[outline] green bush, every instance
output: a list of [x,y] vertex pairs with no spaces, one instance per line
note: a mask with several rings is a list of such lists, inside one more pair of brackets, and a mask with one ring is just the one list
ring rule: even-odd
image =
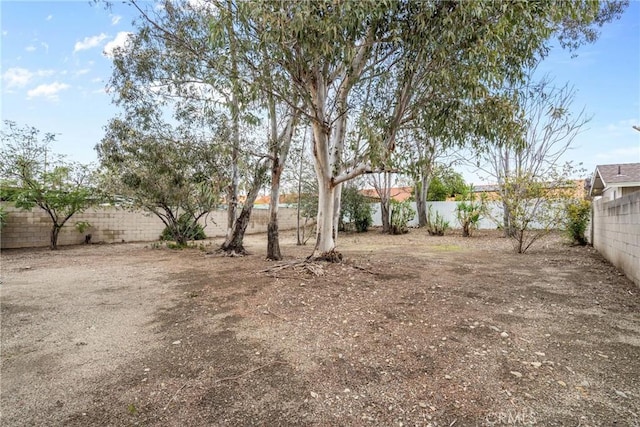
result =
[[203,240],[207,238],[204,232],[204,228],[198,223],[193,221],[192,215],[186,214],[181,215],[178,221],[175,229],[166,226],[160,237],[160,240],[167,241],[179,241],[179,236],[183,236],[185,240]]
[[391,202],[390,223],[391,227],[391,234],[403,234],[408,233],[408,222],[413,219],[416,213],[411,207],[410,202],[407,200],[400,202],[392,199]]
[[581,245],[586,245],[587,241],[585,235],[586,228],[590,218],[591,208],[591,203],[587,200],[574,200],[566,205],[566,232],[572,240],[572,242]]
[[470,237],[473,231],[477,228],[481,215],[481,205],[472,201],[462,201],[457,204],[456,211],[457,218],[463,230],[463,237]]
[[469,185],[455,198],[458,202],[456,209],[456,217],[463,230],[463,237],[471,237],[472,233],[478,226],[479,221],[486,213],[486,196],[481,196],[479,201],[477,201],[473,190],[473,185]]
[[432,206],[429,206],[427,214],[427,225],[426,223],[427,230],[430,235],[443,236],[446,231],[449,227],[449,222],[444,220],[444,217],[437,212],[433,213]]
[[340,217],[340,230],[345,231],[353,227],[358,232],[366,232],[373,222],[372,217],[372,209],[368,199],[358,191],[357,187],[344,187],[342,193],[342,197]]

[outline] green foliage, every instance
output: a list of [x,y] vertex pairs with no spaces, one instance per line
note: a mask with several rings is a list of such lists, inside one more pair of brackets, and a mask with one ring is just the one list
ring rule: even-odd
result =
[[444,217],[437,212],[434,213],[432,210],[432,206],[429,206],[427,216],[427,222],[426,226],[427,230],[430,235],[439,236],[443,236],[450,225],[449,222],[444,220]]
[[74,226],[76,229],[80,234],[84,234],[85,232],[86,231],[92,227],[92,226],[89,222],[85,221],[79,221],[75,223]]
[[302,191],[300,195],[300,205],[301,213],[304,218],[313,219],[317,218],[318,210],[318,198],[317,183],[315,179],[310,183],[304,181]]
[[471,237],[472,233],[476,229],[481,218],[486,212],[486,202],[484,198],[479,201],[475,201],[475,196],[473,192],[473,185],[470,185],[462,194],[457,197],[458,201],[456,212],[457,219],[463,230],[463,237]]
[[1,133],[2,147],[0,154],[0,179],[4,183],[10,183],[10,188],[3,191],[2,197],[10,199],[19,209],[30,210],[37,206],[46,212],[52,223],[50,242],[50,249],[56,249],[59,232],[69,219],[75,214],[83,211],[97,201],[97,193],[91,186],[92,173],[87,166],[65,161],[63,157],[50,152],[49,145],[56,140],[54,134],[45,134],[42,138],[38,129],[28,126],[20,127],[14,122],[6,120]]
[[390,203],[391,207],[390,218],[391,234],[403,234],[408,233],[408,222],[413,219],[416,213],[411,207],[410,201],[408,200],[401,202],[391,199]]
[[[598,27],[620,15],[625,2],[542,2],[420,1],[330,0],[275,2],[251,0],[239,2],[206,2],[206,7],[197,2],[167,2],[163,9],[134,3],[145,10],[142,24],[127,49],[113,60],[117,71],[110,83],[117,93],[117,102],[130,104],[131,120],[140,120],[146,127],[153,123],[146,98],[152,93],[162,92],[163,102],[180,104],[174,116],[183,123],[209,121],[218,104],[226,102],[235,130],[229,140],[237,152],[238,117],[264,117],[260,100],[272,96],[313,116],[314,148],[319,182],[340,184],[384,163],[396,147],[397,135],[420,119],[429,138],[482,145],[503,135],[518,140],[520,128],[517,105],[499,91],[507,84],[522,82],[525,72],[547,53],[552,36],[560,36],[561,44],[572,46],[595,39]],[[323,212],[323,229],[333,228],[333,212]],[[332,232],[319,235],[329,245]]]
[[8,215],[3,206],[0,206],[0,228],[3,228],[6,224]]
[[591,203],[587,200],[574,200],[569,201],[565,206],[566,212],[566,221],[565,228],[568,235],[572,240],[573,243],[580,245],[586,245],[587,241],[585,234],[590,218],[591,210]]
[[138,409],[136,407],[133,403],[131,403],[127,406],[127,410],[130,415],[135,415],[138,413]]
[[[224,169],[221,164],[223,155],[216,145],[184,129],[175,129],[165,125],[158,129],[135,128],[120,119],[113,119],[109,125],[106,136],[97,147],[98,155],[103,167],[102,183],[111,193],[121,196],[130,207],[143,209],[159,217],[170,231],[168,232],[178,244],[185,245],[189,236],[182,232],[191,229],[184,224],[194,224],[219,204],[223,178],[219,174],[223,173]],[[187,222],[181,218],[190,218]],[[181,225],[181,220],[186,222]]]
[[453,197],[466,191],[467,187],[461,174],[448,167],[444,167],[440,166],[435,168],[433,175],[427,194],[427,201],[445,201],[448,197]]
[[356,187],[350,186],[345,186],[342,191],[342,197],[340,217],[341,230],[347,230],[352,228],[359,232],[366,232],[373,222],[372,217],[372,208],[367,197],[361,194]]
[[567,178],[575,173],[571,164],[567,164],[561,169],[555,168],[551,170],[551,174],[544,177],[540,177],[527,173],[505,177],[500,197],[509,217],[511,231],[510,236],[513,240],[515,252],[524,253],[538,240],[553,231],[562,228],[565,223],[565,203],[575,197],[575,183]]
[[168,241],[174,241],[179,242],[185,240],[203,240],[207,238],[204,232],[204,228],[199,223],[194,221],[192,216],[186,212],[180,216],[178,221],[170,226],[166,226],[161,235],[159,240]]

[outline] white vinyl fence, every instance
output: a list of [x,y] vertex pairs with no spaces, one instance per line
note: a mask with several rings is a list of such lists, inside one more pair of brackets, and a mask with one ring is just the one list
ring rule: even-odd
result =
[[[458,202],[452,201],[441,201],[436,202],[427,202],[427,209],[430,205],[434,216],[437,211],[445,220],[449,222],[449,226],[454,229],[461,228],[456,216],[456,209]],[[491,202],[487,205],[489,214],[481,219],[478,226],[479,229],[497,229],[496,221],[502,222],[503,212],[501,203],[497,202]],[[373,213],[373,225],[378,227],[382,225],[379,203],[372,203]],[[413,219],[409,222],[409,226],[418,226],[417,212]],[[416,212],[416,206],[415,202],[411,202],[412,209]]]

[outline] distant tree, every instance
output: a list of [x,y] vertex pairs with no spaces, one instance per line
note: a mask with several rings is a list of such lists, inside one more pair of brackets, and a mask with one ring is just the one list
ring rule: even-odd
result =
[[2,205],[1,207],[0,205],[0,228],[4,227],[6,223],[7,219],[7,213]]
[[393,173],[390,171],[386,170],[379,173],[371,174],[368,181],[373,187],[380,201],[380,211],[382,227],[382,233],[392,233],[391,218],[391,204],[392,200],[391,195],[392,181]]
[[297,161],[297,166],[284,170],[286,176],[283,181],[288,182],[295,185],[290,187],[290,191],[296,194],[297,225],[296,227],[297,245],[305,245],[309,238],[309,232],[313,230],[306,230],[314,225],[317,214],[318,198],[317,180],[313,171],[313,163],[309,157],[309,153],[307,149],[310,137],[310,133],[307,127],[301,141],[293,147]]
[[342,191],[342,201],[340,219],[341,229],[344,230],[351,228],[358,232],[366,232],[372,224],[372,211],[370,202],[367,197],[360,193],[357,187],[353,186],[345,186]]
[[96,201],[95,192],[91,186],[92,172],[88,166],[66,161],[63,156],[51,152],[50,146],[55,140],[55,134],[47,133],[41,136],[39,130],[30,126],[19,127],[14,121],[5,120],[1,135],[2,147],[0,151],[0,179],[12,187],[10,198],[18,208],[29,210],[37,206],[46,212],[51,220],[50,249],[57,249],[59,232],[72,216],[85,210]]
[[253,207],[259,191],[265,182],[268,165],[265,157],[256,164],[252,180],[246,198],[239,215],[235,222],[231,236],[227,238],[220,248],[220,250],[232,256],[241,255],[246,255],[247,253],[243,243],[244,235],[248,226]]
[[467,186],[462,175],[454,170],[450,167],[440,165],[435,167],[427,195],[427,200],[432,201],[445,201],[447,198],[462,194],[467,190]]
[[[226,240],[221,246],[225,252],[239,254],[244,252],[242,245],[246,225],[237,222],[245,214],[251,212],[251,207],[240,203],[240,187],[256,181],[251,178],[252,172],[262,168],[264,153],[270,162],[271,198],[268,229],[267,258],[277,260],[282,258],[278,240],[278,200],[281,179],[291,143],[301,113],[295,101],[290,107],[274,96],[273,85],[280,91],[287,92],[288,80],[278,79],[271,69],[278,65],[270,60],[272,54],[262,47],[247,44],[238,32],[244,15],[239,13],[239,6],[236,1],[204,2],[177,2],[169,0],[158,2],[162,7],[146,2],[131,0],[130,4],[138,11],[140,18],[126,48],[116,52],[114,56],[114,73],[111,81],[117,103],[129,109],[136,109],[143,116],[147,114],[148,101],[161,102],[166,110],[173,110],[173,120],[209,133],[221,114],[225,116],[228,128],[228,181],[225,186],[227,214]],[[267,138],[262,138],[264,127],[259,127],[262,118],[266,118]],[[248,189],[248,193],[257,193],[260,188]],[[260,186],[266,180],[260,176]]]

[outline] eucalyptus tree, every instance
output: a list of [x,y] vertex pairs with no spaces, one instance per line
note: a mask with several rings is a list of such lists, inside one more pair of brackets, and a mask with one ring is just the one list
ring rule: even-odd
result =
[[[296,94],[289,91],[290,85],[289,81],[273,71],[279,65],[272,60],[270,49],[265,46],[256,45],[246,32],[246,12],[235,2],[228,0],[224,2],[210,2],[210,7],[217,10],[210,22],[211,37],[210,41],[214,49],[226,47],[229,53],[231,67],[221,70],[232,82],[250,90],[255,95],[251,107],[258,115],[266,117],[268,157],[270,164],[270,199],[267,244],[267,259],[280,260],[282,256],[279,244],[278,221],[278,214],[281,179],[300,117],[301,111]],[[275,96],[275,86],[281,94],[287,94],[288,104]],[[238,69],[243,69],[243,74],[239,74]]]
[[[270,161],[272,202],[270,206],[270,216],[268,240],[268,258],[280,259],[277,218],[280,180],[299,116],[299,110],[283,103],[273,95],[272,85],[277,85],[283,91],[288,81],[275,79],[271,72],[270,52],[255,45],[249,45],[240,35],[240,16],[236,3],[231,0],[211,2],[172,1],[168,0],[150,7],[141,2],[129,1],[140,13],[140,22],[128,48],[115,56],[116,72],[122,76],[112,81],[127,103],[133,98],[124,94],[133,85],[147,92],[145,96],[159,97],[173,104],[176,109],[176,119],[206,127],[210,119],[223,111],[228,118],[230,169],[227,191],[227,234],[222,249],[229,252],[243,253],[242,240],[246,227],[236,221],[251,213],[251,207],[245,206],[240,214],[238,197],[243,165],[245,170],[260,170],[264,165],[264,149]],[[250,144],[248,134],[262,134],[260,122],[265,119],[268,124],[267,136],[258,147]],[[264,180],[261,173],[245,180],[261,184]],[[249,188],[249,193],[257,193],[258,189]]]
[[[271,68],[268,64],[268,61],[264,61],[265,66],[262,68],[265,88],[267,88],[265,95],[266,103],[268,108],[269,130],[268,142],[270,163],[271,163],[270,184],[271,189],[270,194],[269,217],[267,240],[267,258],[273,260],[281,260],[282,256],[279,243],[279,234],[278,213],[281,181],[283,173],[300,116],[300,111],[297,107],[297,100],[294,99],[294,107],[278,104],[273,92],[273,83],[269,72]],[[277,114],[280,109],[282,114]]]
[[[446,129],[459,129],[460,122],[447,124],[439,131],[429,128],[433,125],[442,125],[443,121],[432,121],[429,114],[420,114],[407,126],[398,133],[398,153],[402,165],[402,169],[412,180],[414,184],[414,194],[419,227],[427,226],[427,202],[431,183],[434,178],[437,165],[442,162],[455,142],[445,136]],[[430,135],[442,135],[438,138],[434,138]]]
[[[127,120],[135,122],[135,129],[153,140],[162,140],[164,136],[159,132],[163,127],[189,129],[189,138],[211,139],[220,134],[220,126],[226,127],[226,146],[215,143],[209,145],[210,149],[222,150],[218,159],[226,159],[225,163],[215,164],[220,170],[210,170],[209,175],[217,181],[221,176],[226,177],[227,231],[223,251],[243,253],[242,240],[246,226],[237,223],[239,204],[239,191],[242,169],[254,170],[259,162],[253,154],[261,149],[252,145],[257,139],[249,137],[258,130],[259,118],[248,108],[256,99],[251,87],[241,83],[239,76],[243,72],[237,53],[241,48],[236,42],[233,23],[226,8],[232,7],[231,2],[210,4],[203,2],[182,2],[166,1],[152,5],[131,1],[131,5],[137,9],[140,15],[136,28],[125,47],[114,51],[114,68],[110,84],[115,103],[122,107]],[[217,46],[211,42],[210,27],[213,19],[220,22],[225,43]],[[188,149],[183,143],[177,146]]]
[[[268,50],[271,59],[279,66],[272,68],[272,74],[292,83],[295,95],[301,102],[301,111],[310,119],[314,137],[312,149],[319,190],[319,201],[316,255],[332,259],[335,252],[341,188],[343,183],[368,171],[377,169],[395,148],[397,132],[416,117],[421,108],[438,103],[450,105],[452,109],[472,109],[476,118],[485,115],[477,106],[491,105],[491,94],[506,83],[523,79],[523,70],[532,65],[545,53],[551,36],[558,33],[564,41],[578,43],[591,36],[592,27],[616,16],[608,3],[591,2],[505,3],[500,2],[410,1],[326,1],[309,2],[238,2],[237,9],[244,37],[256,46]],[[350,123],[364,133],[365,149],[348,161],[344,160],[346,136]],[[472,131],[489,134],[493,132],[489,123],[479,120]],[[365,97],[370,81],[375,81],[381,97]],[[364,110],[370,116],[367,126],[360,128],[355,119]],[[293,107],[291,92],[282,93],[274,86],[273,91]],[[436,121],[441,118],[437,115],[429,119]],[[444,111],[443,106],[430,111]]]

